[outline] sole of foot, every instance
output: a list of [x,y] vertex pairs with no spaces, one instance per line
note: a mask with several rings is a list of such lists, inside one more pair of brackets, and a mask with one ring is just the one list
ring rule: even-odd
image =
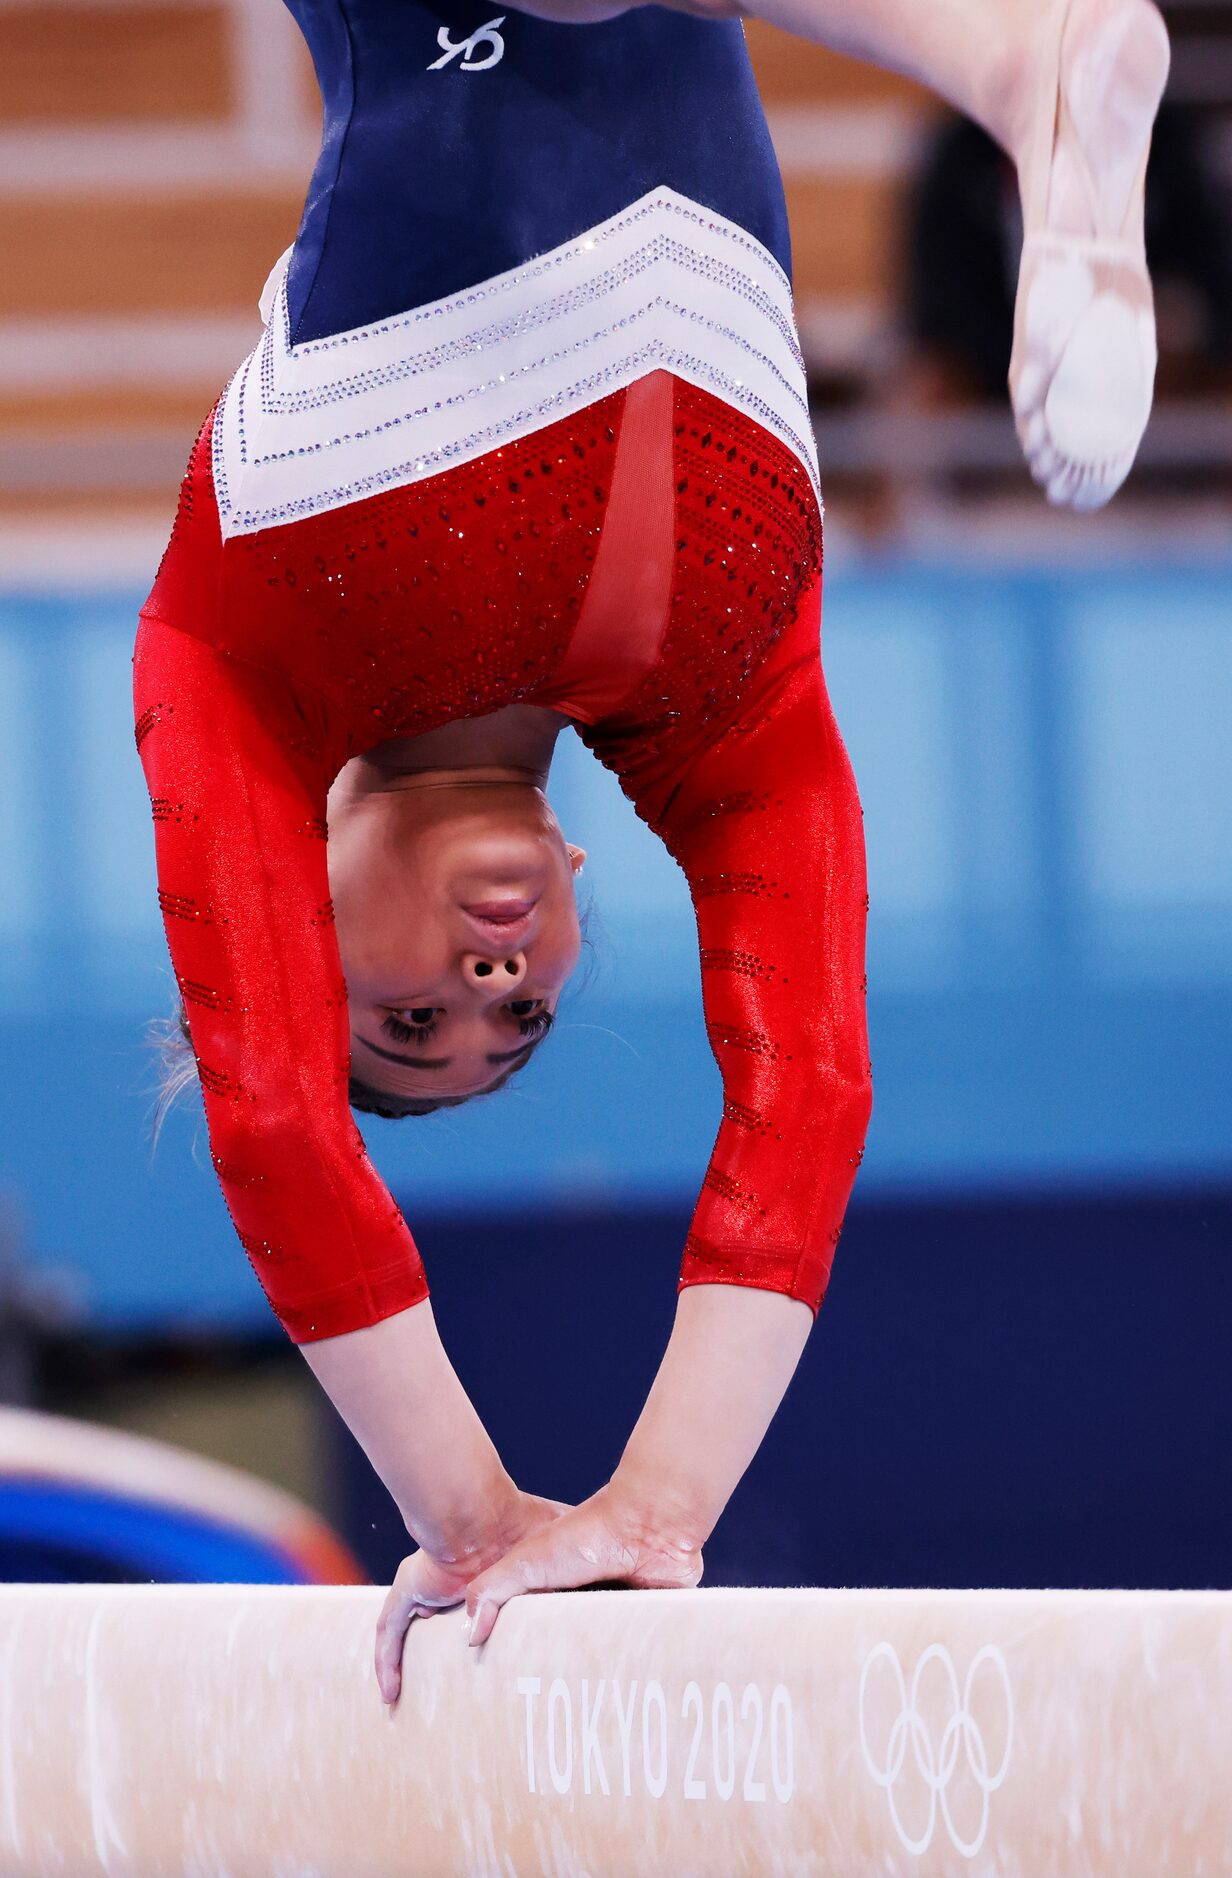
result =
[[1150,0],[1059,0],[1048,28],[1052,37],[1041,61],[1039,106],[1022,174],[1025,235],[1017,301],[1010,387],[1017,428],[1032,473],[1054,504],[1088,512],[1103,507],[1128,476],[1151,411],[1156,358],[1153,300],[1144,247],[1145,176],[1152,129],[1168,73],[1169,43],[1164,23]]

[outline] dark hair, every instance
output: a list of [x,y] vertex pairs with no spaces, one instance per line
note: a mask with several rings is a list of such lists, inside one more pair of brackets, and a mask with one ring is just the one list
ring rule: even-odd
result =
[[[147,1027],[147,1038],[158,1057],[158,1083],[151,1132],[151,1153],[155,1150],[165,1118],[183,1092],[198,1081],[197,1063],[185,1003],[179,996],[176,1007],[168,1017],[151,1020]],[[372,1087],[353,1074],[348,1083],[348,1099],[352,1109],[389,1119],[428,1115],[438,1110],[460,1106],[482,1095],[494,1094],[529,1060],[529,1056],[509,1067],[495,1083],[470,1095],[432,1097],[424,1096],[402,1096]]]
[[[145,1035],[157,1058],[157,1085],[151,1131],[151,1156],[156,1149],[161,1129],[168,1113],[185,1089],[197,1082],[197,1065],[185,1002],[178,992],[170,1015],[148,1021]],[[387,1119],[424,1116],[497,1093],[530,1059],[528,1054],[522,1062],[510,1066],[495,1083],[470,1095],[432,1097],[426,1096],[401,1096],[373,1087],[352,1073],[348,1086],[348,1100],[353,1110]],[[579,913],[583,947],[594,956],[589,930],[594,907],[591,903]]]
[[423,1116],[442,1109],[456,1107],[476,1099],[481,1095],[495,1094],[529,1059],[529,1055],[520,1063],[511,1065],[496,1082],[468,1095],[436,1097],[399,1096],[371,1087],[352,1074],[349,1080],[348,1099],[352,1109],[389,1119],[399,1119],[409,1116]]

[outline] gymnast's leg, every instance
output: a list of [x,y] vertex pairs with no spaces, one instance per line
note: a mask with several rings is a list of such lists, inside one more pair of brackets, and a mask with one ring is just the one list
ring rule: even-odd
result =
[[1009,386],[1019,434],[1034,476],[1057,504],[1092,510],[1107,502],[1128,474],[1149,415],[1155,372],[1154,311],[1144,245],[1144,182],[1151,132],[1169,68],[1169,37],[1152,0],[888,0],[664,0],[684,11],[714,15],[745,13],[919,81],[982,125],[1013,157],[1019,172],[1025,233]]

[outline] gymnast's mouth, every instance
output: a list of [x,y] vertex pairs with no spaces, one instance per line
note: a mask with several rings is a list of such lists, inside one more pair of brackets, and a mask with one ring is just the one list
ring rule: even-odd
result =
[[462,910],[469,920],[485,938],[507,942],[523,937],[539,900],[533,899],[522,900],[490,901],[463,906]]
[[495,899],[478,903],[465,903],[462,910],[474,917],[496,923],[505,923],[530,914],[538,903],[539,896]]

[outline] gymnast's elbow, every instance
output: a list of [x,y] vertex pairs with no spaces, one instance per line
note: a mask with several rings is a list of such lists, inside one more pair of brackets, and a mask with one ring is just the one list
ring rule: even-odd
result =
[[[808,1155],[817,1166],[844,1156],[861,1156],[872,1113],[873,1092],[871,1070],[866,1051],[846,1062],[835,1062],[832,1057],[790,1066],[792,1074],[782,1080],[777,1098],[762,1105],[767,1123],[780,1117],[775,1130],[785,1139],[784,1121],[796,1138],[796,1155]],[[724,1110],[730,1119],[732,1110],[741,1107],[730,1100],[731,1091]]]
[[228,1199],[243,1196],[277,1205],[283,1201],[302,1217],[322,1208],[329,1212],[336,1197],[376,1178],[358,1127],[316,1124],[299,1113],[273,1105],[226,1101],[207,1104],[207,1120],[212,1164]]
[[852,1126],[858,1133],[861,1157],[873,1109],[873,1085],[871,1064],[865,1051],[862,1061],[844,1079],[843,1106],[849,1113]]

